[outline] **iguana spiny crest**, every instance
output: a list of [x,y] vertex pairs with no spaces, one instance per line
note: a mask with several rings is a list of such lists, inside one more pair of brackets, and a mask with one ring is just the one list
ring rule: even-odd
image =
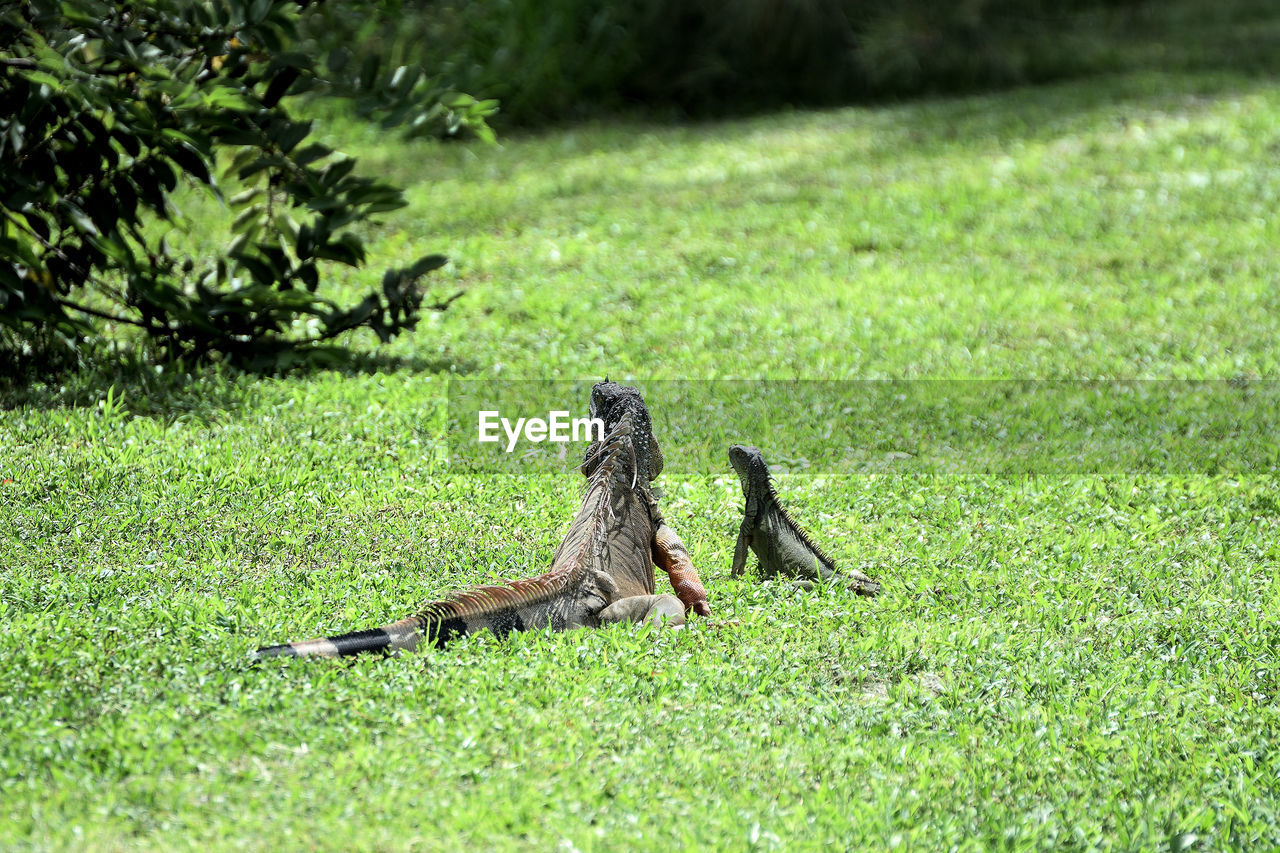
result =
[[[607,381],[593,385],[589,406],[589,417],[602,419],[606,436],[612,435],[620,428],[626,430],[631,439],[631,449],[634,453],[632,470],[641,487],[646,487],[662,473],[663,459],[657,440],[653,435],[650,414],[638,389]],[[584,454],[583,473],[590,477],[594,461],[599,455],[602,442],[593,442]]]
[[[666,572],[678,597],[686,611],[706,616],[711,614],[707,597],[687,550],[675,532],[666,522],[659,508],[657,489],[651,484],[663,470],[664,460],[659,444],[653,435],[650,414],[641,394],[637,389],[606,380],[593,386],[589,409],[590,415],[604,420],[606,435],[625,434],[629,437],[631,488],[649,508],[653,529],[652,562]],[[583,465],[584,474],[591,475],[602,443],[598,442],[587,449]]]

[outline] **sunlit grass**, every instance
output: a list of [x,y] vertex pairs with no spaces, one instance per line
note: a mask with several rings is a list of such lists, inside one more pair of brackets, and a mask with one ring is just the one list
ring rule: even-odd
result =
[[215,370],[191,377],[121,373],[109,395],[85,378],[23,396],[27,406],[0,414],[0,845],[7,848],[654,849],[689,847],[992,849],[1265,849],[1280,843],[1276,782],[1279,514],[1274,471],[1241,476],[919,475],[779,469],[779,487],[796,515],[834,556],[885,581],[884,595],[869,602],[835,590],[809,595],[728,577],[741,496],[730,476],[664,477],[664,511],[691,549],[724,627],[472,638],[446,650],[393,660],[246,667],[253,646],[364,627],[405,615],[417,602],[472,583],[541,572],[578,501],[576,473],[524,478],[463,474],[446,465],[445,404],[448,375],[626,379],[742,377],[1274,377],[1276,373],[1280,85],[1252,79],[1135,76],[956,100],[778,116],[690,128],[592,126],[490,146],[410,144],[354,127],[336,135],[370,170],[407,185],[411,204],[377,229],[372,269],[349,276],[353,292],[377,284],[378,268],[435,249],[453,257],[438,286],[468,291],[455,306],[352,371],[263,379]]

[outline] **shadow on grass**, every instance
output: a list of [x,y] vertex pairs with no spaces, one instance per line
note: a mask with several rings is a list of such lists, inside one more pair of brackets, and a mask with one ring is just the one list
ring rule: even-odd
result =
[[227,368],[205,367],[192,370],[180,365],[153,365],[132,357],[111,361],[90,358],[82,367],[57,370],[34,368],[25,375],[0,380],[0,409],[31,409],[44,410],[97,407],[106,401],[133,416],[164,418],[170,420],[189,420],[206,424],[215,421],[221,413],[245,407],[251,403],[254,392],[251,384],[240,380],[242,375]]
[[[528,135],[535,144],[516,144],[486,157],[484,179],[497,187],[491,209],[501,226],[518,232],[537,225],[549,214],[572,215],[583,200],[602,195],[637,210],[659,210],[673,204],[673,195],[686,194],[688,204],[740,204],[746,201],[774,201],[767,193],[826,186],[821,167],[843,168],[852,163],[888,175],[916,160],[941,155],[988,155],[1008,145],[1044,143],[1109,127],[1117,132],[1161,113],[1195,113],[1266,89],[1267,77],[1225,71],[1132,69],[1095,75],[1089,78],[942,97],[916,98],[872,106],[779,112],[748,118],[720,119],[673,125],[641,120],[592,121],[572,130]],[[396,173],[395,162],[407,159],[398,155],[386,159],[387,169],[407,186],[452,178],[464,157],[444,158],[413,175]],[[432,227],[439,233],[465,233],[476,226],[476,210],[461,206],[431,209]],[[655,169],[639,167],[665,146],[680,152],[683,162],[672,160]],[[1280,59],[1280,5],[1276,6],[1276,56]],[[732,176],[727,182],[718,168],[696,169],[703,162],[723,167]],[[737,160],[728,160],[725,148],[742,148]],[[762,180],[756,180],[756,164],[768,164]],[[579,135],[590,140],[590,149],[576,147]],[[562,137],[564,145],[535,142]],[[722,185],[733,200],[723,199]]]
[[[755,110],[694,120],[677,120],[644,111],[553,128],[518,129],[503,135],[508,141],[559,139],[560,144],[518,144],[485,154],[486,176],[498,189],[493,211],[514,228],[542,217],[549,205],[577,205],[583,195],[633,196],[631,204],[644,209],[668,204],[670,192],[688,188],[689,180],[674,184],[634,165],[651,156],[656,144],[677,147],[690,162],[721,158],[724,146],[746,146],[772,162],[768,177],[776,184],[800,184],[814,172],[812,159],[833,163],[896,164],[909,157],[991,149],[992,143],[1039,142],[1096,128],[1101,119],[1120,128],[1154,113],[1193,110],[1258,91],[1280,76],[1280,5],[1271,0],[1173,0],[1081,15],[1075,32],[1063,33],[1060,40],[1088,52],[1052,74],[1005,85],[860,102],[848,107]],[[394,145],[364,153],[361,161],[404,186],[452,178],[476,156],[463,148],[439,151],[435,161],[423,163]],[[474,224],[473,209],[432,209],[433,228],[464,232]],[[591,153],[598,167],[560,172],[564,160]],[[796,140],[812,130],[821,145]],[[558,180],[525,180],[548,173],[561,175]],[[503,187],[520,185],[518,194],[503,195]],[[590,139],[590,153],[578,148],[583,137]]]
[[[917,102],[994,93],[1014,88],[1140,72],[1173,75],[1206,74],[1243,80],[1280,77],[1280,6],[1272,0],[1147,0],[1064,13],[1060,21],[1039,20],[1035,15],[991,21],[992,28],[979,39],[978,51],[990,54],[986,61],[975,57],[976,68],[943,65],[924,82],[895,91],[892,72],[885,72],[884,86],[866,96],[819,103],[807,101],[806,106],[824,108],[854,104],[869,105],[897,102]],[[776,111],[776,106],[740,109],[728,104],[718,118],[729,118]],[[954,45],[943,45],[944,50],[954,50]]]
[[396,356],[375,352],[326,349],[310,359],[301,352],[286,371],[251,371],[223,364],[152,363],[132,350],[113,358],[91,357],[79,366],[61,365],[61,369],[29,369],[24,376],[0,377],[0,410],[80,408],[100,406],[108,398],[131,416],[195,421],[206,424],[216,421],[220,414],[253,406],[261,380],[267,375],[305,376],[325,371],[346,375],[372,375],[381,373],[464,374],[475,371],[476,365],[449,359]]
[[[1280,5],[1271,0],[1157,0],[1114,8],[1077,12],[1065,29],[1047,29],[1037,21],[1009,22],[1010,33],[1001,37],[1009,44],[996,45],[1010,56],[1005,77],[978,83],[959,73],[949,85],[945,79],[929,88],[899,95],[889,93],[829,102],[796,104],[798,120],[810,109],[825,110],[847,106],[894,108],[909,105],[946,113],[952,105],[982,104],[999,123],[1010,111],[991,107],[996,98],[1024,91],[1029,102],[1039,92],[1048,92],[1044,111],[1054,116],[1090,110],[1114,97],[1117,75],[1147,75],[1144,91],[1132,95],[1173,95],[1186,85],[1192,94],[1225,94],[1259,81],[1280,76]],[[673,124],[704,131],[723,128],[727,136],[755,130],[747,118],[775,115],[781,110],[776,106],[726,106],[720,113],[699,117],[639,106],[630,115],[591,117],[582,123],[593,128],[617,126],[616,151],[642,145],[636,131],[668,132]],[[545,136],[547,128],[514,128],[503,134],[508,139]],[[1070,95],[1053,94],[1066,82],[1073,82]],[[1045,54],[1050,58],[1029,62],[1028,54]],[[980,136],[984,129],[976,124],[971,129]],[[1081,81],[1096,81],[1096,86],[1079,85]],[[1034,133],[1035,124],[1023,128]],[[1157,79],[1166,76],[1163,88]]]
[[448,374],[464,376],[472,374],[480,370],[480,365],[472,360],[453,358],[425,358],[414,356],[395,356],[377,352],[362,351],[349,353],[345,363],[333,369],[342,374],[360,374],[397,373],[402,372],[432,374]]

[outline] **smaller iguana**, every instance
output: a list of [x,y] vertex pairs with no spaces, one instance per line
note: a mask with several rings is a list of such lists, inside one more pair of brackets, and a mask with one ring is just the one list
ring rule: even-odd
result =
[[753,446],[733,445],[729,451],[729,461],[741,480],[745,501],[745,510],[734,552],[731,574],[738,577],[744,572],[748,548],[757,555],[762,576],[769,578],[780,575],[795,579],[795,585],[804,589],[835,579],[846,583],[849,588],[862,595],[876,595],[881,585],[858,570],[838,570],[835,565],[783,508],[774,489],[768,467],[759,448]]

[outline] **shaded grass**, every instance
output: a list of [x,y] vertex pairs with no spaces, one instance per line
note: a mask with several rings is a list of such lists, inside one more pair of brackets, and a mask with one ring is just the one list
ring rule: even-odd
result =
[[665,478],[664,507],[706,580],[721,627],[470,638],[444,651],[392,660],[247,668],[244,654],[255,645],[365,627],[402,616],[417,602],[472,583],[541,571],[577,503],[577,476],[468,476],[447,466],[444,403],[448,375],[655,378],[951,376],[1275,377],[1279,85],[1255,78],[1139,76],[906,106],[790,114],[701,127],[593,126],[486,147],[408,145],[350,128],[341,140],[393,180],[410,181],[411,207],[379,228],[379,262],[445,247],[454,259],[442,285],[466,284],[466,297],[360,369],[271,379],[214,371],[195,378],[120,373],[110,396],[86,384],[29,388],[0,413],[0,660],[0,847],[13,848],[520,849],[910,847],[918,849],[1261,849],[1280,843],[1276,782],[1278,505],[1274,470],[1239,476],[943,476],[779,470],[779,489],[826,550],[884,580],[886,593],[869,602],[832,589],[808,595],[727,576],[741,493],[728,476]]

